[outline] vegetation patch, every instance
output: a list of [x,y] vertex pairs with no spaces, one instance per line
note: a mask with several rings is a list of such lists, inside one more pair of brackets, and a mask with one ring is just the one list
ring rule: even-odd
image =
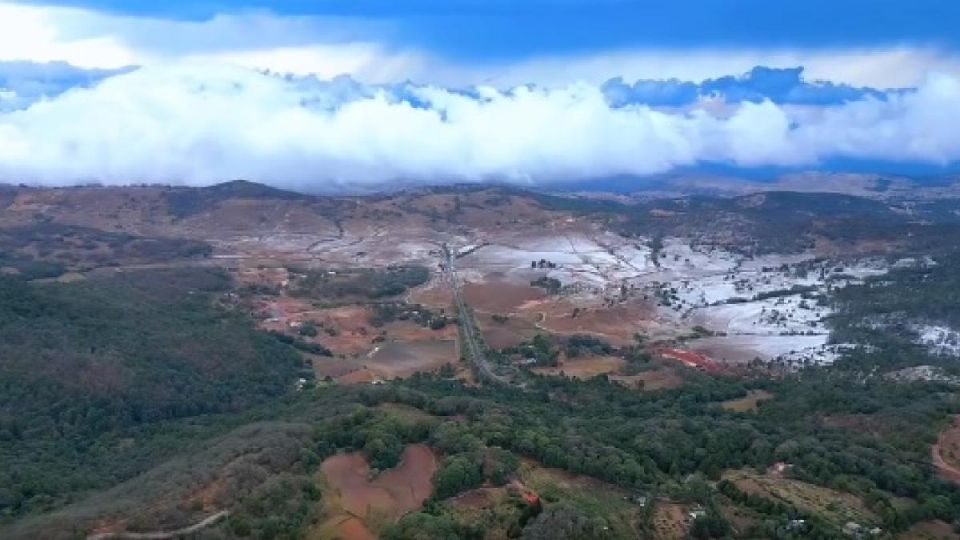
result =
[[723,409],[734,412],[749,412],[756,411],[759,405],[764,402],[773,399],[773,394],[764,390],[751,390],[743,397],[724,401],[720,405]]
[[341,301],[349,299],[379,300],[403,295],[409,289],[426,283],[430,277],[429,270],[421,266],[392,266],[384,269],[348,269],[317,271],[310,271],[291,285],[291,294],[297,296]]
[[78,492],[111,485],[141,471],[144,466],[153,463],[143,442],[128,448],[110,448],[108,441],[141,435],[163,422],[212,414],[240,411],[288,393],[305,366],[293,349],[256,330],[248,317],[215,304],[231,283],[222,272],[203,269],[128,272],[115,277],[65,284],[28,284],[13,278],[0,278],[0,485],[0,515],[20,515],[59,506]]
[[856,496],[783,476],[768,474],[762,475],[743,470],[726,472],[722,478],[733,483],[737,488],[746,493],[770,498],[776,501],[780,501],[806,512],[822,517],[838,527],[852,521],[864,525],[877,524],[879,521],[876,515]]

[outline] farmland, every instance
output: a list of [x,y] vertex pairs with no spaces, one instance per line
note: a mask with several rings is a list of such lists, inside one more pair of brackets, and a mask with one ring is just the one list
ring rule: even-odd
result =
[[[829,224],[815,200],[785,201],[803,207],[792,226],[807,240],[778,245],[751,224],[779,197],[715,202],[618,199],[615,203],[486,187],[415,191],[376,197],[318,197],[264,192],[239,183],[190,198],[142,187],[143,208],[78,214],[74,206],[92,196],[87,190],[14,195],[3,226],[25,226],[39,207],[51,224],[130,231],[123,238],[66,228],[11,233],[10,266],[4,277],[2,387],[13,397],[0,404],[0,459],[6,472],[0,494],[0,535],[23,538],[179,530],[213,517],[202,533],[215,537],[405,538],[562,537],[561,530],[592,538],[777,537],[787,526],[832,539],[851,521],[895,534],[942,534],[959,516],[960,495],[948,472],[960,454],[950,419],[960,412],[955,390],[955,260],[945,245],[925,256],[910,251],[933,237],[921,225],[882,218],[914,235],[892,244],[865,231],[852,247],[839,238],[819,242],[821,225],[803,225],[810,214]],[[465,351],[464,324],[475,324],[475,344],[504,385],[486,379]],[[454,306],[446,253],[454,259],[465,302]],[[27,274],[25,262],[63,266],[64,275]],[[689,207],[727,217],[699,230]],[[102,205],[132,203],[105,190]]]

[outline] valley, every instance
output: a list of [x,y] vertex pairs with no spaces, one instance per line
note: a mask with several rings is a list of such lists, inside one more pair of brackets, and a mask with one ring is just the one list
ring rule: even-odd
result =
[[789,537],[787,528],[832,539],[851,523],[892,534],[960,519],[960,493],[940,461],[953,459],[932,449],[960,403],[957,399],[956,235],[960,220],[899,198],[781,191],[727,195],[609,197],[534,192],[501,186],[460,186],[364,196],[311,196],[239,181],[206,188],[132,187],[10,188],[0,211],[1,382],[10,397],[0,404],[0,457],[6,471],[0,491],[0,537],[113,538],[187,529],[203,538],[472,538],[547,537],[561,529],[594,538]]

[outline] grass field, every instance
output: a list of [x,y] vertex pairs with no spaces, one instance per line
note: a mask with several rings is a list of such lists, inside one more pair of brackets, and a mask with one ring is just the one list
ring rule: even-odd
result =
[[741,491],[784,502],[803,511],[819,515],[837,526],[841,526],[851,521],[866,525],[878,523],[878,517],[870,511],[859,498],[854,495],[819,486],[793,479],[771,474],[760,475],[746,470],[724,472],[723,478],[733,482]]
[[751,412],[756,411],[760,403],[771,399],[775,396],[764,390],[750,390],[745,397],[725,401],[721,403],[721,407],[726,410],[734,412]]

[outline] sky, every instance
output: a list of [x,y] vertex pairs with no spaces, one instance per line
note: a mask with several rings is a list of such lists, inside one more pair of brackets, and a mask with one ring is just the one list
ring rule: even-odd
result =
[[952,135],[960,117],[960,2],[941,0],[760,1],[756,0],[318,0],[205,2],[120,0],[17,2],[0,0],[0,181],[55,185],[94,182],[117,184],[146,182],[200,185],[241,178],[282,186],[320,191],[384,185],[495,181],[534,184],[651,174],[715,165],[746,170],[761,168],[815,169],[846,161],[876,172],[910,169],[951,170],[960,160],[960,139]]

